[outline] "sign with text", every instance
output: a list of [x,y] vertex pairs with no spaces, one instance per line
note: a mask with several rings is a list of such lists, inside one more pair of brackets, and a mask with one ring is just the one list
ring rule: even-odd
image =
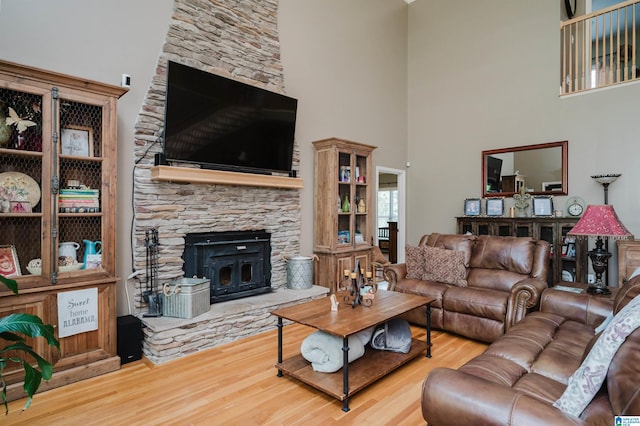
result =
[[97,288],[92,288],[80,290],[58,293],[58,319],[59,337],[61,338],[98,329],[98,293]]

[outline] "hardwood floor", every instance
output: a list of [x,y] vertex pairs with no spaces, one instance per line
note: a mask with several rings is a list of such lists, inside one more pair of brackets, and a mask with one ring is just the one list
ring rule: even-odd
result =
[[[456,368],[485,349],[487,345],[437,331],[432,332],[432,358],[419,357],[352,397],[349,412],[343,412],[341,402],[286,376],[278,379],[274,365],[277,360],[277,332],[273,330],[253,337],[201,352],[159,365],[151,365],[141,360],[127,364],[117,371],[38,394],[28,410],[21,412],[24,399],[9,403],[10,412],[0,423],[4,425],[211,425],[292,425],[299,424],[312,425],[353,424],[424,425],[420,407],[421,383],[432,368],[442,366]],[[298,324],[285,326],[283,352],[284,358],[299,353],[301,340],[315,330]],[[424,340],[425,330],[412,326],[414,337]]]

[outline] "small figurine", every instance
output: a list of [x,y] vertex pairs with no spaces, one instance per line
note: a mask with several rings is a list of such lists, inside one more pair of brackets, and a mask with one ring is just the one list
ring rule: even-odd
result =
[[337,311],[338,309],[339,302],[337,302],[335,294],[333,294],[330,296],[331,302],[331,311]]

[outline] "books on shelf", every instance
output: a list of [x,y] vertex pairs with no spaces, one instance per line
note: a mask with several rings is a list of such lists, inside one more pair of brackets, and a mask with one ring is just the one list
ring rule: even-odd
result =
[[61,213],[95,213],[100,212],[99,195],[99,190],[95,189],[60,189],[58,208]]

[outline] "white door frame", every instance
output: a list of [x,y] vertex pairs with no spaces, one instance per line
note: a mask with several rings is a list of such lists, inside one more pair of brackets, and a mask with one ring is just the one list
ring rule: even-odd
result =
[[397,176],[398,190],[398,211],[397,258],[397,263],[405,263],[405,252],[404,248],[406,243],[406,171],[401,169],[397,169],[381,166],[376,166],[375,183],[375,191],[376,213],[375,220],[376,226],[375,239],[375,243],[378,244],[377,227],[377,213],[378,209],[377,202],[377,196],[379,185],[379,177],[380,173],[393,174]]

